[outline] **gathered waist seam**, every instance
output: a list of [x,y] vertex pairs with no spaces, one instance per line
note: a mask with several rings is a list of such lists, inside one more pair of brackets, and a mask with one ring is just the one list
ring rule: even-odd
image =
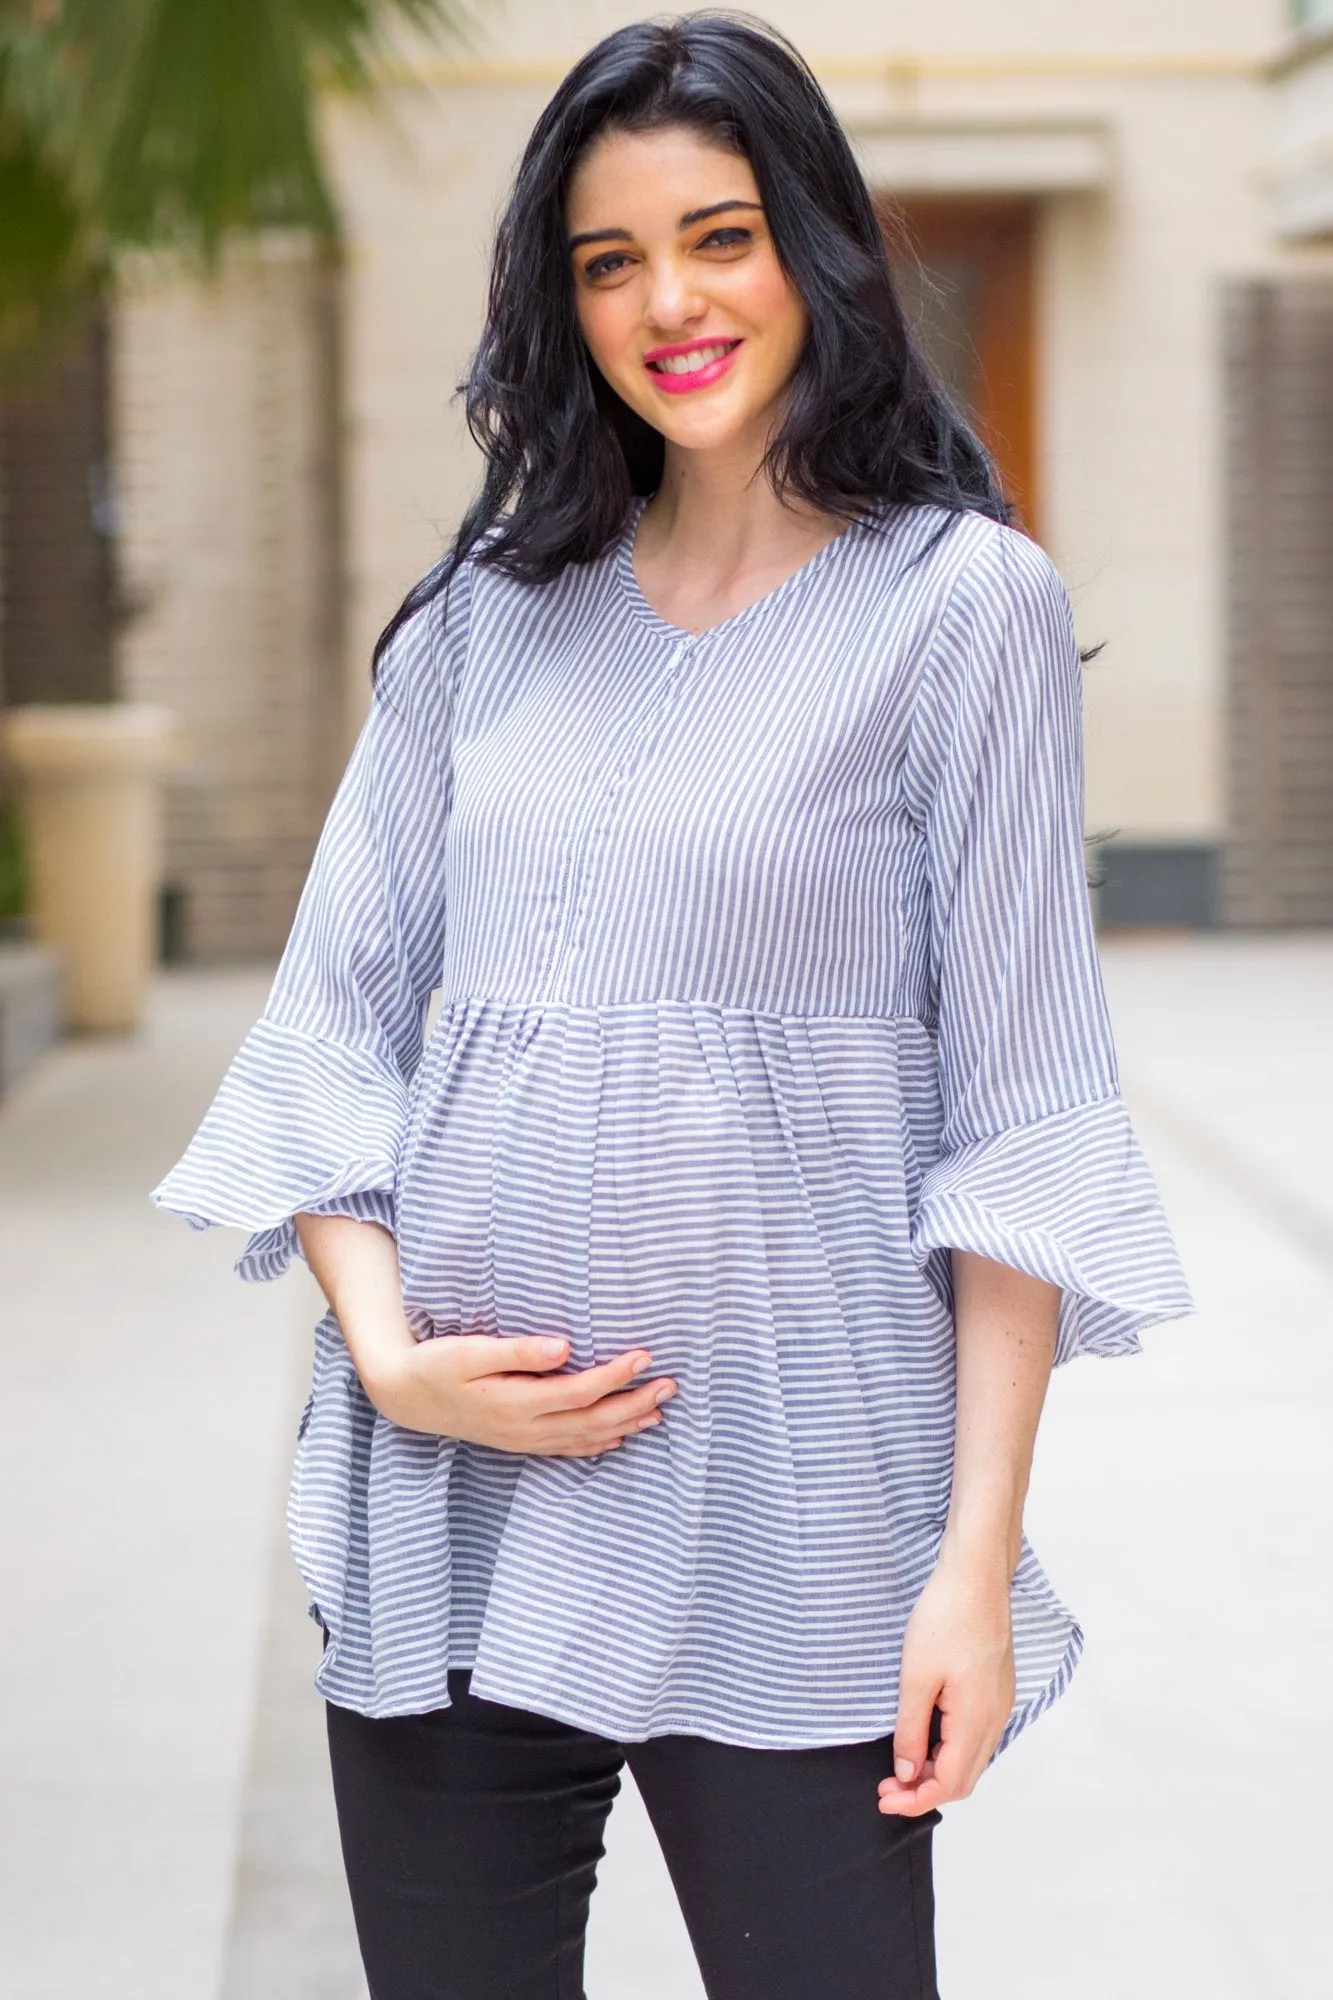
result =
[[936,1032],[935,1024],[911,1012],[857,1013],[843,1011],[760,1008],[702,999],[657,996],[649,998],[593,1002],[521,998],[497,994],[461,993],[440,998],[441,1012],[468,1006],[497,1006],[514,1012],[530,1014],[601,1015],[609,1013],[676,1010],[693,1013],[707,1013],[747,1020],[806,1023],[822,1021],[914,1026],[933,1038]]

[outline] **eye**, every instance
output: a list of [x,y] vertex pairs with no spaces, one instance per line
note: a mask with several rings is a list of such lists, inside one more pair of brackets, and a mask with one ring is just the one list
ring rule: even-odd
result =
[[700,241],[697,247],[701,249],[712,248],[730,249],[749,246],[753,241],[752,231],[742,226],[728,225],[718,227],[708,232]]
[[585,279],[593,280],[614,275],[630,261],[623,251],[616,250],[603,253],[589,260],[584,269]]

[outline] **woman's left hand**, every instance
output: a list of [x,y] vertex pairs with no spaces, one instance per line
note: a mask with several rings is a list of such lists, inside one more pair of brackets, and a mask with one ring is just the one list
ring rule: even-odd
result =
[[[909,1620],[902,1655],[899,1708],[894,1733],[894,1773],[879,1786],[879,1811],[898,1816],[919,1816],[969,1795],[994,1754],[1012,1710],[1015,1688],[1009,1581],[1003,1562],[978,1565],[949,1553],[947,1545]],[[928,1748],[932,1714],[937,1707],[941,1716],[941,1740],[933,1752]]]

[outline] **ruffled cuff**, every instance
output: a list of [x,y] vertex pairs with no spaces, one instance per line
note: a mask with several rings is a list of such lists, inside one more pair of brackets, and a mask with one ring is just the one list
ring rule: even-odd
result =
[[239,1051],[188,1150],[150,1198],[199,1230],[215,1224],[241,1226],[254,1232],[235,1268],[241,1277],[254,1282],[279,1276],[300,1252],[292,1217],[301,1212],[344,1213],[394,1229],[394,1190],[398,1150],[408,1105],[402,1072],[372,1052],[322,1041],[265,1019],[256,1024]]
[[[943,1156],[927,1173],[912,1236],[917,1263],[928,1269],[953,1249],[968,1250],[1055,1284],[1062,1292],[1056,1363],[1083,1352],[1112,1356],[1138,1351],[1141,1328],[1191,1312],[1193,1305],[1151,1174],[1120,1097],[1110,1097],[991,1135]],[[947,1287],[947,1272],[936,1281]]]

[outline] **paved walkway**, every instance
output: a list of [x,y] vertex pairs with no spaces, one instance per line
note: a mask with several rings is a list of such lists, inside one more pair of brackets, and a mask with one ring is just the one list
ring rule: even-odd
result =
[[[1106,955],[1128,1089],[1167,1195],[1201,1304],[1198,1321],[1156,1334],[1138,1363],[1079,1364],[1056,1379],[1040,1450],[1029,1524],[1054,1578],[1085,1619],[1090,1649],[1073,1691],[948,1818],[938,1845],[942,1984],[948,2000],[1314,2000],[1333,1992],[1327,1801],[1333,1778],[1333,1624],[1329,1601],[1333,1275],[1333,939],[1121,943]],[[147,1208],[144,1192],[181,1146],[264,989],[258,976],[185,974],[163,980],[143,1042],[65,1047],[0,1110],[0,1602],[0,1992],[6,2000],[349,2000],[363,1995],[336,1857],[311,1673],[316,1645],[280,1536],[281,1496],[315,1308],[306,1279],[243,1289],[228,1276],[232,1242],[191,1234]],[[640,1809],[630,1795],[618,1806],[590,1945],[589,2000],[700,2000],[701,1990]]]

